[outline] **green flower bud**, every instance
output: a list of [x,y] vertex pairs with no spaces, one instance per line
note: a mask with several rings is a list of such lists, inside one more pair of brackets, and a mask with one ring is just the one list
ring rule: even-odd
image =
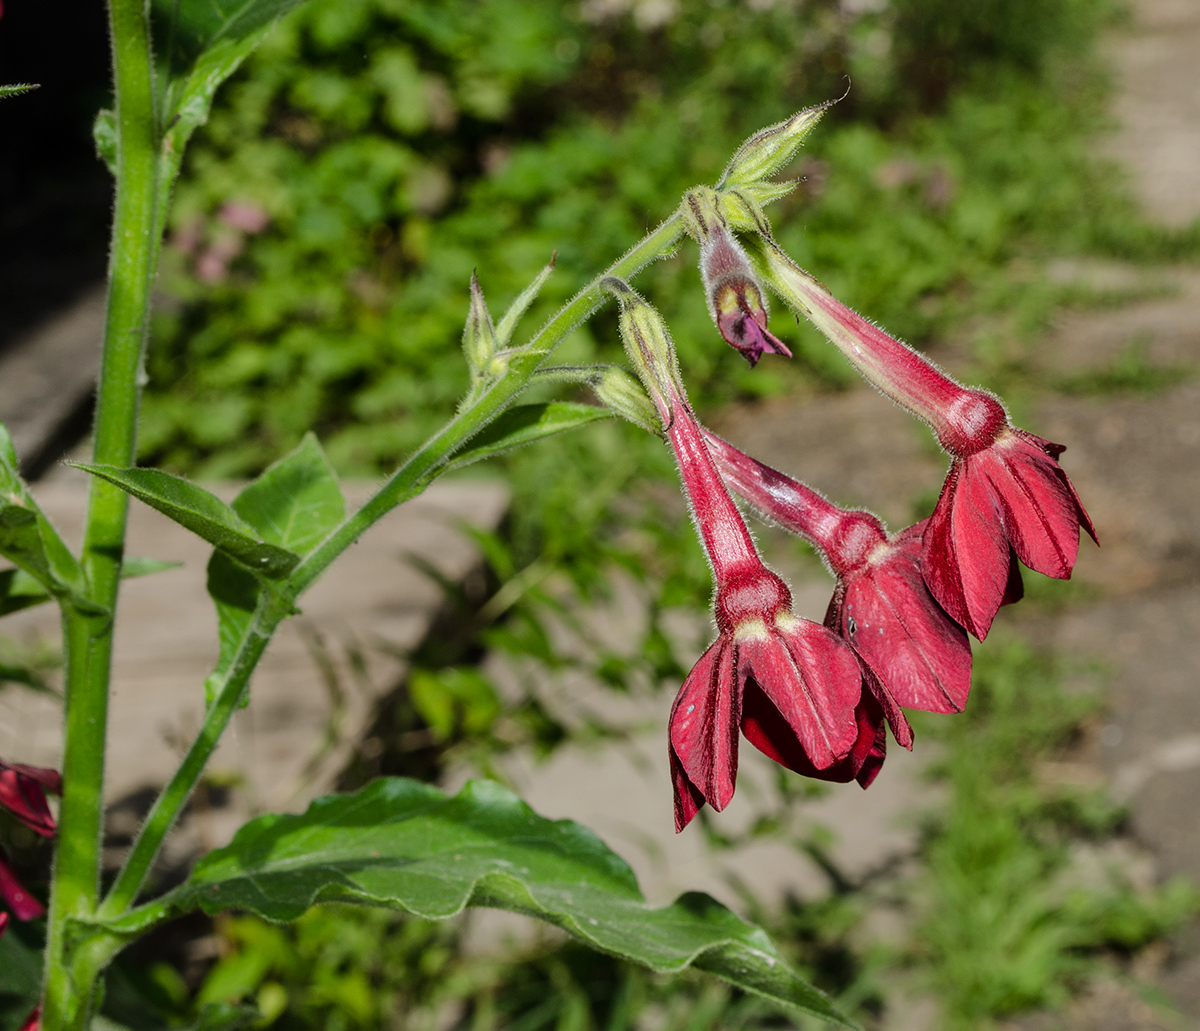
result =
[[833,101],[805,109],[788,119],[759,131],[745,142],[734,155],[721,178],[718,188],[743,185],[767,179],[789,163],[813,127]]
[[620,366],[609,366],[599,372],[591,387],[598,398],[604,405],[623,418],[655,434],[661,433],[661,424],[656,410],[637,378]]
[[476,276],[473,272],[470,283],[470,304],[463,337],[463,349],[474,381],[487,373],[493,357],[498,351],[495,330]]

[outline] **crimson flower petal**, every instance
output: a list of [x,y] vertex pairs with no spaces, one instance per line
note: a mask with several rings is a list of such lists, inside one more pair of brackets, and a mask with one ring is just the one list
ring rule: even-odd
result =
[[886,753],[886,732],[884,712],[872,694],[865,692],[854,712],[855,738],[850,750],[844,757],[824,768],[817,768],[809,758],[795,733],[766,695],[752,682],[748,682],[744,693],[742,730],[748,741],[774,761],[801,775],[830,782],[845,783],[857,779],[865,789],[878,773]]
[[716,322],[722,337],[745,357],[752,369],[756,365],[764,352],[791,358],[792,353],[787,346],[767,329],[765,313],[761,317],[739,298],[736,307],[719,313]]
[[18,1031],[38,1031],[40,1024],[40,1020],[42,1007],[39,1003],[29,1015]]
[[737,773],[738,731],[741,715],[741,693],[735,680],[734,647],[728,635],[722,634],[693,667],[677,696],[670,716],[669,739],[674,785],[677,830],[682,829],[705,801],[718,811],[726,807],[734,794]]
[[6,858],[0,852],[0,896],[20,921],[26,921],[40,917],[45,914],[45,909],[23,886],[9,865]]
[[967,633],[936,603],[921,574],[920,559],[924,521],[899,533],[879,550],[882,555],[840,580],[826,618],[826,625],[842,635],[877,674],[900,706],[938,713],[961,712],[970,690],[971,654]]
[[56,771],[44,768],[0,762],[0,805],[11,812],[32,830],[46,837],[54,836],[56,825],[46,800],[45,790],[61,794],[61,778]]
[[984,639],[1004,596],[1009,577],[1010,548],[1003,520],[1003,513],[994,494],[991,480],[981,466],[987,461],[978,453],[952,463],[934,512],[923,535],[921,571],[932,595],[953,619],[980,640]]
[[862,675],[852,651],[840,639],[818,624],[794,617],[781,629],[743,636],[737,641],[739,672],[747,682],[752,679],[794,734],[807,757],[817,769],[827,768],[848,755],[858,735],[853,713],[862,692]]
[[1012,553],[1033,570],[1058,578],[1069,578],[1077,555],[1080,525],[1095,539],[1095,530],[1075,491],[1054,457],[1065,449],[1022,430],[1009,428],[1001,432],[991,445],[953,461],[936,508],[925,531],[921,568],[931,592],[948,613],[981,641],[986,635],[1001,603],[1012,598],[1015,588],[1010,571]]
[[1004,509],[1013,547],[1019,559],[1028,567],[1049,576],[1061,579],[1069,577],[1077,556],[1080,525],[1095,539],[1095,531],[1072,486],[1055,458],[1066,449],[1018,428],[997,439],[990,451],[1003,470],[989,471]]

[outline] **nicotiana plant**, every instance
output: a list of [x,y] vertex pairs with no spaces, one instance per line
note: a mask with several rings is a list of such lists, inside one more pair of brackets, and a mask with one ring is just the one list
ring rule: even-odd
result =
[[[506,908],[551,922],[590,946],[668,973],[692,965],[785,1005],[848,1024],[825,996],[788,967],[767,936],[706,895],[690,892],[664,908],[648,907],[628,866],[581,825],[544,819],[493,781],[471,782],[455,797],[403,777],[377,780],[356,794],[318,798],[304,814],[261,816],[199,862],[182,885],[146,898],[146,876],[233,714],[248,699],[254,670],[279,623],[298,611],[304,593],[360,534],[447,471],[616,413],[669,441],[714,575],[716,638],[686,679],[671,711],[668,748],[678,831],[706,804],[720,811],[735,793],[739,733],[777,762],[808,777],[870,785],[885,759],[887,729],[904,748],[914,743],[903,706],[949,714],[966,705],[970,675],[968,632],[982,639],[1000,604],[1020,597],[1017,559],[1050,576],[1069,577],[1082,527],[1094,531],[1057,459],[1063,448],[1012,426],[998,398],[956,384],[921,357],[836,301],[777,248],[763,208],[795,185],[777,180],[827,106],[809,109],[748,139],[715,187],[690,190],[671,215],[527,337],[519,321],[552,269],[552,264],[494,321],[477,280],[471,280],[463,345],[471,383],[455,415],[408,458],[361,508],[349,512],[330,464],[311,434],[228,503],[186,479],[135,465],[137,415],[150,297],[170,194],[189,136],[206,118],[215,92],[294,0],[109,0],[116,106],[96,120],[96,141],[116,180],[107,316],[93,440],[92,479],[82,551],[70,551],[22,481],[10,439],[0,431],[0,551],[17,569],[0,581],[0,612],[53,600],[63,613],[65,719],[61,771],[0,762],[0,806],[56,846],[48,909],[24,889],[0,854],[0,892],[16,920],[47,919],[43,980],[26,1026],[56,1031],[89,1027],[106,965],[129,943],[181,914],[243,909],[277,921],[297,918],[318,901],[346,901],[447,918],[469,905]],[[840,510],[800,483],[753,460],[704,430],[690,406],[668,328],[628,282],[647,264],[672,253],[689,234],[699,244],[705,298],[720,335],[750,360],[790,351],[767,327],[766,287],[818,326],[879,389],[929,423],[953,462],[932,517],[893,535],[870,513]],[[153,569],[123,554],[129,496],[152,506],[213,545],[207,581],[219,617],[220,657],[206,683],[206,717],[177,770],[157,797],[120,871],[101,891],[101,848],[106,727],[114,621],[121,578]],[[789,588],[762,560],[730,492],[820,549],[838,581],[824,626],[793,615]],[[614,297],[633,374],[620,366],[554,367],[547,362],[562,338]],[[517,402],[528,386],[556,382],[592,388],[601,404]],[[46,793],[62,796],[56,821]]]

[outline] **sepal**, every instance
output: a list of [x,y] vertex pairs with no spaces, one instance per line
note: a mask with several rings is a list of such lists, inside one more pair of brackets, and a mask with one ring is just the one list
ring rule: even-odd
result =
[[732,158],[719,183],[718,188],[741,185],[766,179],[788,164],[826,110],[837,101],[828,101],[822,104],[802,110],[790,118],[761,130],[746,140]]

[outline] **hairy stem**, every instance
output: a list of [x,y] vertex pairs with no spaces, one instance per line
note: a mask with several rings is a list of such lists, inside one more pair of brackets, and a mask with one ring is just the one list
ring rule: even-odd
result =
[[133,904],[164,839],[176,820],[238,706],[256,666],[279,623],[293,610],[289,597],[263,591],[253,621],[243,637],[225,678],[206,712],[203,725],[181,764],[154,804],[115,883],[97,913],[99,919],[115,919]]
[[[68,968],[66,921],[93,913],[98,899],[105,746],[113,623],[123,551],[128,498],[121,490],[97,478],[91,482],[83,555],[89,598],[109,612],[106,616],[83,615],[68,604],[64,608],[64,637],[67,653],[63,774],[64,789],[59,821],[59,844],[52,881],[42,1023],[44,1031],[84,1027],[88,1019],[93,983],[75,984]],[[107,312],[94,435],[94,462],[125,466],[133,464],[138,403],[138,377],[145,336],[155,253],[156,197],[156,148],[152,62],[143,0],[109,0],[118,134],[115,206],[111,245]]]

